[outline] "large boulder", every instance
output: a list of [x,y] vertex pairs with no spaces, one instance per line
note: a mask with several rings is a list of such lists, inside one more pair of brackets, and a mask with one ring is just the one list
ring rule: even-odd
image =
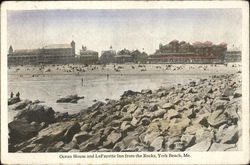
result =
[[15,117],[15,119],[24,119],[28,121],[29,122],[39,122],[39,123],[43,122],[47,123],[51,123],[55,122],[55,118],[54,116],[55,112],[54,111],[51,107],[46,107],[48,106],[33,104],[35,105],[31,105],[24,110],[19,112]]
[[19,102],[14,105],[13,105],[12,109],[15,110],[22,110],[23,109],[28,105],[32,103],[32,101],[26,99],[24,100],[23,100]]
[[154,117],[158,118],[162,118],[166,112],[166,110],[164,109],[160,109],[154,112]]
[[70,121],[68,122],[63,122],[51,124],[48,127],[41,130],[36,137],[31,139],[32,140],[31,142],[35,144],[42,144],[47,147],[52,146],[53,146],[60,141],[67,142],[71,141],[72,137],[77,133],[80,128],[78,124],[79,123],[77,123]]
[[183,142],[183,147],[186,148],[191,146],[195,144],[196,137],[193,135],[186,135],[188,134],[184,135],[181,137],[182,144]]
[[64,141],[65,143],[69,143],[72,139],[74,135],[80,131],[80,126],[78,122],[73,123],[69,128],[68,128],[64,134]]
[[103,139],[101,135],[102,134],[97,133],[97,134],[92,135],[89,139],[81,143],[79,146],[80,151],[86,152],[87,151],[95,150],[102,144],[103,140]]
[[167,112],[168,116],[168,117],[170,120],[174,118],[179,118],[182,116],[178,113],[179,112],[174,109],[172,109]]
[[125,91],[121,96],[121,98],[125,98],[125,97],[137,95],[139,92],[131,91],[133,90],[127,90],[129,91]]
[[189,125],[190,123],[190,119],[186,118],[178,119],[174,118],[176,119],[172,119],[169,125],[170,127],[168,131],[168,134],[172,136],[181,135]]
[[143,140],[145,142],[143,143],[150,144],[157,138],[157,137],[161,135],[161,133],[157,130],[155,130],[151,132],[146,134]]
[[205,139],[199,143],[196,144],[186,149],[185,151],[196,151],[200,152],[204,151],[208,151],[212,143],[211,139],[207,138],[208,139]]
[[68,112],[62,113],[58,112],[57,111],[54,115],[56,122],[64,121],[68,119],[69,119],[69,115]]
[[161,104],[161,108],[168,110],[170,109],[174,109],[174,105],[171,103],[166,103],[162,105]]
[[212,105],[212,110],[214,111],[221,110],[225,110],[226,107],[228,103],[229,102],[225,100],[221,100],[221,98],[215,98]]
[[216,141],[220,143],[233,144],[237,143],[237,142],[239,138],[239,130],[237,126],[233,125],[227,128],[221,129],[217,132],[216,137]]
[[114,144],[119,141],[122,137],[122,136],[121,132],[115,131],[115,130],[110,133],[110,134],[107,138],[107,140],[113,143]]
[[217,143],[213,143],[210,148],[209,151],[225,151],[232,148],[235,148],[237,146],[234,144],[225,144]]
[[214,111],[208,118],[208,120],[207,120],[210,125],[216,128],[217,128],[222,125],[226,123],[227,123],[228,119],[226,114],[223,113],[223,110],[216,110],[218,111]]
[[10,143],[11,143],[15,144],[31,138],[32,137],[34,137],[42,128],[42,126],[41,125],[36,123],[34,124],[32,123],[31,125],[27,120],[23,119],[18,119],[13,121],[8,124],[9,131]]
[[145,94],[152,94],[152,90],[148,89],[144,89],[140,91],[142,92],[140,93]]
[[223,91],[222,96],[227,97],[235,95],[234,94],[234,89],[229,87],[227,88]]
[[76,102],[80,99],[83,99],[85,97],[81,96],[83,97],[79,97],[78,95],[68,95],[68,96],[60,98],[55,102],[60,103],[78,103]]
[[153,151],[157,151],[161,150],[163,146],[164,138],[162,136],[158,136],[158,137],[154,139],[150,145],[150,147],[151,147]]
[[17,103],[21,101],[19,97],[12,97],[14,98],[9,98],[8,101],[8,105],[16,104]]

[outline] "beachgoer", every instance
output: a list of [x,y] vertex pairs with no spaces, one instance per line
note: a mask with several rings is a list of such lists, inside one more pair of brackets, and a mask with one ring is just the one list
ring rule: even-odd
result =
[[12,99],[14,95],[13,92],[11,92],[10,96]]
[[17,92],[16,97],[19,98],[20,98],[20,94],[21,93]]

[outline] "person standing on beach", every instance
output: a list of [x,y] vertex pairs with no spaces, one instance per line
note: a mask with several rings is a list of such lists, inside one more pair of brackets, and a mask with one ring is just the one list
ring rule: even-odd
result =
[[81,78],[81,83],[83,87],[83,78]]
[[19,98],[20,98],[20,94],[21,93],[17,92],[16,97]]
[[13,98],[14,95],[13,92],[12,93],[11,91],[10,98]]

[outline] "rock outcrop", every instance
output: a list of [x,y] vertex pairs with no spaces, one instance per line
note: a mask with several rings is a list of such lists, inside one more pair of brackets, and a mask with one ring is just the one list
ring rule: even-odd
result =
[[69,95],[58,99],[56,102],[59,103],[78,103],[76,102],[80,99],[83,99],[85,97],[81,96],[83,97],[79,97],[78,95]]
[[9,98],[8,101],[8,105],[16,104],[17,103],[21,101],[19,97],[12,97],[14,98]]

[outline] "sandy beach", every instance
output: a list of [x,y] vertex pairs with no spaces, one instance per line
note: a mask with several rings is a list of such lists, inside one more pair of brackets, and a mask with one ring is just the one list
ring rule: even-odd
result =
[[59,65],[32,66],[13,66],[9,67],[8,72],[9,75],[30,75],[34,77],[45,75],[108,75],[119,75],[119,74],[123,75],[144,74],[217,74],[232,73],[237,72],[241,70],[241,63],[233,63],[225,65],[207,64],[200,65],[202,64],[120,64],[98,65],[87,65],[89,66],[77,64]]

